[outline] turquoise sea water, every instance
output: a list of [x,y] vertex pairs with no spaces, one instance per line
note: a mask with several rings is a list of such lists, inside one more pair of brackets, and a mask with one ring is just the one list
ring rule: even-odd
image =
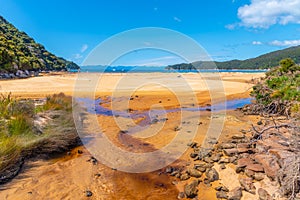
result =
[[153,67],[147,66],[97,66],[81,66],[81,72],[94,72],[115,73],[151,73],[155,72],[166,73],[172,73],[176,72],[183,73],[197,73],[200,71],[201,73],[222,72],[230,72],[251,73],[259,73],[267,71],[268,70],[242,70],[238,69],[226,70],[222,69],[218,70],[211,69],[195,70],[179,70],[181,71],[173,70],[169,70],[165,69],[165,66],[158,67],[158,66]]

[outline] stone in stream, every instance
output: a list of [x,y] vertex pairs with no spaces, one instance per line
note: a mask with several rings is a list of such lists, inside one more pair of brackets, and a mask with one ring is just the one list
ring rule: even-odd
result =
[[258,190],[259,200],[272,200],[271,196],[270,195],[267,191],[262,188],[259,188]]
[[209,182],[213,182],[217,180],[219,180],[219,175],[217,171],[213,168],[211,169],[210,169],[205,173],[206,177]]
[[195,169],[190,169],[187,171],[188,173],[191,177],[200,178],[202,175],[203,174],[199,171]]
[[242,178],[238,181],[240,181],[240,183],[244,190],[252,194],[256,194],[256,189],[253,183],[251,178]]
[[196,197],[198,192],[198,188],[197,188],[199,184],[200,181],[198,180],[194,180],[194,181],[187,185],[185,185],[184,190],[185,194],[188,198],[192,198]]
[[228,200],[240,200],[242,197],[242,189],[241,187],[237,187],[235,188],[228,193]]

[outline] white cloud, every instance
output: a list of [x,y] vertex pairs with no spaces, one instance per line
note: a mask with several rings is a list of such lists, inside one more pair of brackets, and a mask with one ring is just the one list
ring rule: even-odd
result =
[[179,18],[175,16],[173,19],[178,22],[179,22],[183,21]]
[[83,53],[84,52],[88,49],[88,45],[87,44],[83,44],[85,45],[82,45],[80,52]]
[[74,54],[74,59],[78,60],[79,59],[83,57],[82,55],[77,53],[78,54]]
[[254,28],[268,28],[273,25],[278,24],[285,25],[291,23],[300,24],[300,0],[251,0],[251,4],[242,6],[238,10],[238,16],[241,21],[240,25],[242,26]]
[[262,45],[262,42],[258,41],[253,41],[252,44],[255,45]]
[[283,41],[275,40],[269,43],[269,44],[273,46],[287,47],[290,46],[296,46],[300,45],[300,40],[285,40]]
[[230,30],[234,30],[236,26],[235,24],[229,24],[224,27]]

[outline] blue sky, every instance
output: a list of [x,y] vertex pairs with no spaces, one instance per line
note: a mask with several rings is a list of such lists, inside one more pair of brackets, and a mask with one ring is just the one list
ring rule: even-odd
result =
[[[268,52],[285,48],[291,46],[300,45],[300,0],[212,0],[208,1],[192,0],[175,0],[171,1],[163,0],[123,0],[115,1],[89,0],[85,1],[73,0],[53,0],[49,1],[21,0],[0,0],[0,14],[18,28],[31,36],[38,42],[42,44],[51,52],[80,64],[92,49],[106,39],[120,32],[135,28],[146,27],[162,27],[178,31],[192,38],[202,45],[213,59],[220,61],[235,59],[245,59],[257,56]],[[123,56],[117,64],[131,65],[165,65],[179,62],[181,60],[165,52],[146,51],[138,56],[129,55],[127,59]]]

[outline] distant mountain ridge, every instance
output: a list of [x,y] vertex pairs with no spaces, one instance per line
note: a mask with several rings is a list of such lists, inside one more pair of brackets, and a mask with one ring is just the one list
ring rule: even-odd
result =
[[46,50],[43,45],[36,43],[33,38],[29,37],[25,32],[20,31],[10,23],[1,16],[0,17],[0,74],[6,73],[7,74],[14,75],[23,74],[25,77],[28,72],[47,71],[64,71],[68,69],[79,69],[78,65],[70,61],[65,60],[64,58],[58,57]]
[[167,66],[168,69],[174,69],[178,70],[182,69],[186,70],[187,69],[195,69],[193,68],[202,69],[210,69],[215,68],[215,64],[219,69],[266,69],[278,66],[278,64],[282,59],[289,58],[293,59],[296,63],[300,63],[300,46],[294,46],[296,47],[292,47],[264,54],[255,58],[248,59],[244,60],[236,60],[226,61],[222,62],[198,61],[191,63],[184,63],[172,65]]

